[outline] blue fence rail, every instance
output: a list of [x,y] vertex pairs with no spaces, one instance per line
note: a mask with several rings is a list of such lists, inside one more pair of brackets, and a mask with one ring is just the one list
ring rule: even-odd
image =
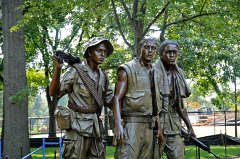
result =
[[[46,142],[44,137],[43,139],[42,137],[42,146],[38,148],[32,152],[28,154],[22,158],[20,159],[26,159],[38,151],[42,149],[42,159],[45,159],[45,153],[46,145],[59,145],[59,158],[62,159],[62,137],[60,137],[59,140],[59,142]],[[2,143],[0,138],[0,159],[2,159],[2,153],[1,151],[2,147]]]
[[45,159],[45,153],[46,145],[59,145],[59,158],[62,159],[62,139],[60,136],[59,141],[60,142],[46,142],[44,137],[43,139],[42,137],[42,146],[38,148],[34,151],[23,157],[22,159],[26,159],[32,155],[33,154],[42,149],[42,159]]
[[34,151],[23,157],[22,159],[26,159],[32,155],[33,154],[42,149],[42,159],[45,159],[45,153],[46,145],[59,145],[59,158],[62,159],[62,139],[60,136],[59,141],[60,142],[46,142],[44,137],[43,139],[42,137],[42,146],[38,148]]

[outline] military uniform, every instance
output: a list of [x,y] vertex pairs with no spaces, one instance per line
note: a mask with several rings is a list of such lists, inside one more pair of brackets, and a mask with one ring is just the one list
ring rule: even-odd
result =
[[[127,91],[123,99],[121,109],[121,118],[123,119],[124,139],[124,144],[118,144],[116,148],[115,157],[117,159],[149,159],[149,156],[151,156],[153,151],[153,128],[152,107],[151,87],[149,77],[149,70],[145,67],[141,66],[138,58],[134,58],[133,60],[127,63],[120,66],[119,69],[124,69],[127,74]],[[157,93],[158,104],[157,106],[159,111],[161,108],[161,98],[159,93]]]
[[180,135],[181,127],[182,123],[181,122],[181,118],[178,113],[177,106],[183,109],[182,98],[190,96],[190,91],[186,83],[182,70],[176,65],[174,69],[170,72],[166,72],[161,60],[159,58],[153,65],[156,73],[155,80],[158,84],[160,86],[159,90],[163,96],[163,104],[162,109],[160,113],[160,120],[163,131],[164,137],[164,141],[162,145],[156,145],[160,150],[159,154],[156,154],[155,158],[159,158],[160,155],[161,157],[164,151],[169,159],[184,159],[184,144],[183,140]]
[[[102,142],[102,123],[99,118],[99,113],[97,110],[94,112],[90,112],[84,113],[84,109],[85,110],[92,110],[94,111],[97,105],[94,99],[89,91],[86,87],[79,75],[76,69],[70,66],[67,71],[62,75],[61,80],[61,85],[59,95],[60,97],[66,94],[68,94],[69,99],[69,103],[74,104],[79,107],[83,110],[82,112],[78,112],[71,109],[71,129],[65,131],[65,134],[63,148],[63,154],[64,158],[71,159],[86,159],[88,155],[90,159],[91,158],[104,158],[104,146]],[[107,103],[112,102],[113,94],[113,90],[109,87],[105,88],[106,81],[106,77],[103,72],[99,69],[100,76],[99,83],[95,83],[95,88],[99,91],[103,92],[105,95],[103,100]],[[76,67],[82,67],[84,70],[90,77],[94,82],[95,80],[94,76],[91,73],[87,64],[87,62],[84,62],[83,65],[79,64],[75,64]]]
[[[83,61],[81,64],[77,63],[67,69],[65,73],[61,76],[60,81],[60,89],[57,95],[58,97],[62,97],[63,95],[68,94],[69,101],[68,104],[70,115],[70,124],[71,128],[66,130],[63,141],[63,158],[68,159],[105,159],[105,151],[102,139],[103,132],[102,131],[103,126],[101,121],[99,117],[102,110],[102,106],[111,106],[113,98],[113,92],[112,88],[108,84],[108,79],[104,72],[99,68],[97,68],[97,76],[92,72],[90,67],[87,61]],[[107,51],[107,58],[113,51],[113,47],[111,43],[106,39],[101,37],[97,37],[90,40],[84,54],[85,59],[89,59],[90,54],[92,54],[92,49],[99,44],[104,43]],[[92,90],[96,90],[95,95],[89,90],[89,86],[91,86]],[[79,73],[81,73],[81,78],[79,74]]]

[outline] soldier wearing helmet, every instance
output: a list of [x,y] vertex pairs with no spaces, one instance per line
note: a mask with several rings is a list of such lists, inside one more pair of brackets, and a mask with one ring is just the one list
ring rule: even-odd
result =
[[[106,106],[111,107],[112,103],[113,95],[113,91],[108,84],[108,79],[105,73],[98,67],[104,62],[105,58],[111,55],[113,51],[113,47],[109,40],[101,37],[94,37],[87,43],[87,47],[84,53],[85,60],[81,63],[75,64],[69,67],[64,74],[60,77],[62,61],[55,57],[53,58],[55,66],[53,77],[50,86],[50,90],[49,92],[51,96],[56,95],[59,97],[61,97],[67,93],[69,99],[68,104],[70,115],[70,129],[65,130],[65,134],[63,142],[63,158],[72,159],[105,158],[105,154],[104,147],[102,140],[102,123],[98,116],[101,114],[101,106]],[[94,89],[95,93],[98,98],[97,100],[90,89]],[[87,78],[87,82],[83,79]],[[82,73],[85,76],[81,76]]]

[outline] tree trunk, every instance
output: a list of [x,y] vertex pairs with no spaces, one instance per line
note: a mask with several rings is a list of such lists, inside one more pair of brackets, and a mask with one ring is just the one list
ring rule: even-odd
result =
[[3,103],[4,107],[3,114],[4,112],[3,127],[3,158],[7,158],[11,159],[20,158],[24,156],[30,152],[29,134],[28,127],[28,107],[26,73],[26,61],[24,43],[24,33],[22,28],[15,32],[10,32],[10,27],[15,26],[22,16],[22,11],[18,9],[22,2],[22,0],[2,0],[2,6],[3,40],[3,45],[2,49],[4,56],[4,84]]
[[49,86],[47,86],[46,93],[47,101],[48,101],[49,117],[49,135],[47,136],[52,137],[56,137],[56,125],[54,113],[58,102],[58,98],[54,96],[53,95],[52,99],[50,98],[49,91]]

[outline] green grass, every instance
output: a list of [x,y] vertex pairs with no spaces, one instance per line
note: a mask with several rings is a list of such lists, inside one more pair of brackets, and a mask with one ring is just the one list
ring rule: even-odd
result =
[[[50,147],[52,148],[47,147],[45,150],[45,158],[48,159],[54,159],[55,154],[54,153],[56,150],[57,159],[59,156],[59,148],[57,147]],[[32,159],[42,159],[42,149],[41,149],[32,155]],[[31,152],[32,152],[38,148],[31,148]]]
[[[227,146],[226,151],[227,155],[225,157],[225,147],[223,146],[211,146],[211,151],[216,154],[222,159],[229,158],[240,157],[240,146]],[[196,147],[194,146],[186,146],[185,151],[185,158],[188,159],[196,159]],[[46,159],[54,159],[54,152],[55,150],[57,154],[57,158],[58,158],[59,152],[58,148],[46,148]],[[108,146],[106,151],[107,151],[106,155],[106,159],[114,159],[114,157],[115,147],[109,146]],[[206,152],[200,149],[201,159],[214,159],[213,155]],[[42,151],[40,150],[35,154],[33,154],[32,159],[41,159],[42,157]],[[37,148],[32,148],[31,151],[33,151]],[[163,158],[163,159],[167,159],[165,155]]]
[[[222,159],[229,158],[240,157],[240,147],[238,146],[227,146],[226,149],[226,157],[225,154],[225,147],[223,146],[210,146],[212,152],[218,156]],[[188,159],[195,159],[197,158],[196,153],[196,146],[186,146],[185,151],[185,158]],[[215,159],[215,157],[211,154],[201,149],[200,150],[200,158],[203,159]],[[163,159],[167,159],[166,155]]]

